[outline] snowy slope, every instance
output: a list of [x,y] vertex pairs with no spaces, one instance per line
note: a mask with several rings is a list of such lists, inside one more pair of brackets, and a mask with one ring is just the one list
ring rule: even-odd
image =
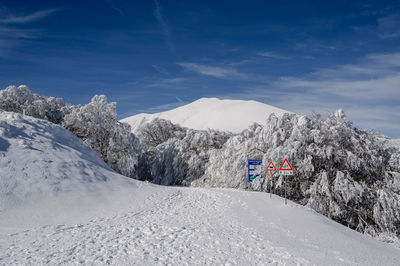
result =
[[157,186],[129,179],[115,173],[102,163],[95,153],[86,147],[73,135],[61,128],[48,122],[11,113],[0,112],[0,265],[110,264],[115,265],[214,265],[218,264],[235,265],[397,265],[400,260],[400,250],[342,226],[311,210],[291,202],[286,206],[282,198],[264,193],[222,189],[188,188]]
[[245,129],[254,122],[264,124],[269,114],[273,113],[280,115],[287,112],[287,111],[265,104],[255,101],[231,100],[223,100],[216,98],[202,98],[194,102],[165,112],[153,114],[147,114],[143,113],[120,120],[130,124],[134,133],[136,133],[139,127],[157,117],[169,120],[184,127],[202,130],[213,129],[238,133]]
[[0,210],[11,208],[42,197],[55,197],[60,194],[78,191],[83,194],[97,191],[106,183],[118,180],[122,182],[120,176],[114,173],[100,158],[95,152],[86,146],[74,135],[61,127],[46,121],[14,113],[0,111],[0,165],[1,169],[0,190]]
[[46,121],[10,112],[0,111],[0,227],[29,226],[47,221],[51,218],[56,220],[65,213],[64,217],[84,216],[89,215],[93,209],[102,210],[101,204],[110,204],[109,199],[116,193],[125,193],[126,190],[120,190],[128,185],[130,189],[127,193],[132,193],[132,188],[138,187],[141,183],[117,174],[106,165],[95,152],[86,146],[74,135],[61,127]]

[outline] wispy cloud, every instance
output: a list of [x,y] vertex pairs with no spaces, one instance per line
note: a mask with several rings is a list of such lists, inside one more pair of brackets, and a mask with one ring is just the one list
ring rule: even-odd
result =
[[288,57],[281,55],[275,52],[261,52],[259,53],[258,54],[258,55],[263,57],[277,59],[283,59],[285,60],[290,59]]
[[118,8],[112,0],[105,0],[110,6],[114,11],[116,11],[126,22],[126,16],[124,12],[119,8]]
[[172,102],[165,104],[160,105],[148,108],[138,110],[140,111],[138,112],[149,113],[156,113],[165,111],[170,110],[176,108],[185,104],[181,99],[179,102],[179,100],[175,98],[177,100],[176,102]]
[[391,14],[391,15],[380,18],[377,22],[378,22],[378,28],[380,37],[384,39],[400,37],[400,14]]
[[59,10],[57,9],[44,9],[46,10],[41,10],[28,14],[22,15],[16,14],[12,14],[8,12],[4,12],[4,13],[8,13],[5,17],[1,18],[0,19],[0,23],[7,24],[25,24],[37,21],[45,18],[57,11]]
[[174,89],[181,89],[185,88],[185,85],[187,81],[190,81],[186,78],[181,78],[177,77],[179,78],[171,78],[158,80],[150,82],[150,83],[142,86],[145,88],[155,88]]
[[391,39],[400,38],[400,13],[392,13],[390,14],[386,14],[377,19],[375,25],[370,25],[354,26],[350,27],[358,34],[365,35],[371,37],[376,37],[386,41],[390,41]]
[[152,66],[154,70],[156,70],[158,73],[166,75],[170,75],[170,73],[163,67],[158,65],[154,65],[154,63]]
[[170,28],[163,16],[161,11],[161,7],[158,1],[159,0],[154,0],[155,7],[154,14],[166,40],[168,46],[172,53],[174,51],[174,47],[172,41],[171,35]]
[[194,63],[191,63],[183,62],[181,63],[177,63],[177,64],[185,69],[199,74],[216,77],[217,78],[247,78],[247,75],[243,73],[238,72],[235,68],[227,67],[221,67],[211,66]]
[[253,99],[273,105],[292,112],[307,114],[316,111],[324,115],[339,108],[344,109],[349,118],[358,127],[376,130],[393,137],[399,137],[400,127],[400,52],[398,53],[376,54],[367,55],[352,64],[339,65],[328,68],[322,68],[301,77],[297,76],[287,76],[271,81],[260,79],[259,84],[250,84],[243,86],[240,92],[216,95],[222,98]]
[[400,128],[400,53],[393,53],[389,54],[376,54],[368,55],[355,64],[347,65],[342,65],[331,68],[320,69],[302,78],[296,77],[284,77],[270,85],[273,87],[279,89],[280,93],[272,93],[275,102],[281,106],[286,107],[293,111],[308,113],[312,110],[323,112],[340,108],[346,109],[349,116],[355,123],[361,127],[384,131],[388,134],[398,134]]
[[33,39],[37,38],[37,35],[41,32],[40,30],[32,29],[22,29],[13,27],[3,26],[0,25],[0,40],[3,42],[7,40],[27,39]]
[[185,104],[185,103],[180,97],[176,96],[175,98],[180,102],[183,104]]
[[366,56],[360,63],[351,65],[343,65],[332,68],[320,69],[303,78],[293,77],[283,77],[274,84],[280,87],[301,89],[302,88],[311,89],[319,93],[327,93],[355,100],[387,100],[396,99],[393,97],[400,97],[400,53],[394,53],[390,54],[375,54]]
[[28,24],[44,19],[60,9],[49,9],[41,10],[31,13],[27,14],[23,14],[11,13],[7,8],[2,8],[0,11],[0,57],[7,57],[11,56],[13,49],[25,40],[38,38],[43,32],[43,30],[35,28],[33,28]]

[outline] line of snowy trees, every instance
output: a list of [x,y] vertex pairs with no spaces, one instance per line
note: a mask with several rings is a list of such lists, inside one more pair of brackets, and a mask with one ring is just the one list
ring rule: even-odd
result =
[[27,86],[22,85],[20,86],[10,86],[5,89],[0,91],[0,109],[21,113],[38,118],[47,120],[60,125],[73,133],[80,138],[87,145],[96,151],[107,164],[115,171],[129,177],[137,178],[137,170],[140,159],[141,151],[139,141],[131,132],[130,125],[117,121],[116,103],[108,103],[105,95],[97,95],[92,98],[91,102],[85,105],[73,105],[64,103],[63,99],[51,97],[40,96],[31,92]]
[[[40,96],[31,93],[26,86],[12,86],[0,91],[0,109],[22,113],[51,121],[71,131],[96,151],[111,168],[126,176],[165,185],[174,185],[240,188],[258,191],[269,191],[267,178],[256,179],[251,183],[247,182],[247,158],[261,158],[265,166],[269,161],[280,162],[287,156],[295,170],[294,175],[288,178],[288,198],[303,205],[307,205],[320,213],[356,230],[387,240],[396,239],[400,236],[400,151],[398,147],[388,144],[388,139],[380,134],[357,129],[348,121],[341,109],[323,120],[318,114],[311,117],[293,114],[286,114],[279,117],[271,114],[265,125],[254,124],[239,134],[235,134],[210,130],[206,131],[195,130],[181,127],[166,120],[156,119],[142,126],[135,137],[131,132],[130,126],[117,120],[116,107],[115,103],[108,103],[105,96],[95,96],[86,106],[65,104],[62,99]],[[283,190],[283,179],[277,175],[274,184],[274,193],[281,194]]]
[[233,134],[213,130],[203,131],[180,127],[171,123],[170,121],[157,118],[139,129],[138,136],[145,152],[146,164],[147,169],[143,176],[154,183],[165,185],[190,185],[192,181],[199,179],[204,175],[209,157],[209,150],[222,148],[223,145]]
[[[397,148],[386,145],[387,140],[384,136],[355,128],[346,120],[343,111],[339,110],[324,120],[318,115],[311,118],[294,114],[286,114],[281,117],[271,115],[267,120],[266,125],[254,124],[247,130],[229,139],[222,148],[210,151],[209,159],[204,176],[191,184],[198,186],[229,187],[249,189],[259,191],[268,191],[267,178],[257,179],[249,184],[246,179],[247,158],[260,158],[266,166],[269,161],[282,162],[286,156],[295,168],[293,176],[287,178],[288,190],[288,198],[301,204],[309,206],[318,212],[354,229],[375,236],[395,237],[400,235],[400,152]],[[283,189],[283,177],[279,176],[274,185],[276,194],[281,194]]]
[[[382,238],[387,241],[397,241],[400,234],[400,150],[387,144],[388,139],[380,134],[357,129],[347,120],[343,111],[339,110],[323,120],[318,114],[311,117],[293,114],[286,114],[280,117],[271,114],[265,125],[254,124],[240,134],[232,134],[214,131],[201,131],[179,127],[166,120],[157,119],[143,126],[139,131],[138,136],[146,153],[148,169],[147,179],[155,183],[167,185],[182,185],[238,188],[269,192],[268,178],[257,179],[250,184],[247,180],[247,158],[261,158],[265,166],[270,161],[281,162],[287,157],[295,168],[295,174],[287,179],[288,191],[288,198],[303,205],[308,205],[316,211],[358,231]],[[274,193],[283,195],[283,177],[275,177]]]

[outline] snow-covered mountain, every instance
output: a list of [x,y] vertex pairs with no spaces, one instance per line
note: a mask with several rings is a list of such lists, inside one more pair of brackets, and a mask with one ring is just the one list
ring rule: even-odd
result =
[[168,111],[152,114],[142,113],[120,120],[131,125],[133,133],[136,133],[140,127],[156,118],[160,118],[172,121],[175,124],[185,127],[201,130],[214,129],[224,131],[230,131],[234,133],[238,133],[245,129],[254,122],[264,124],[268,116],[272,113],[279,115],[289,112],[278,108],[255,101],[233,100],[223,100],[216,98],[202,98],[194,102]]
[[397,265],[400,260],[400,250],[354,231],[291,201],[285,206],[283,199],[275,195],[271,197],[266,193],[234,190],[156,186],[124,177],[114,172],[90,149],[71,133],[58,126],[46,121],[17,114],[0,111],[0,264],[11,265],[101,264],[124,265],[128,264],[147,265],[211,265],[220,264],[245,265]]

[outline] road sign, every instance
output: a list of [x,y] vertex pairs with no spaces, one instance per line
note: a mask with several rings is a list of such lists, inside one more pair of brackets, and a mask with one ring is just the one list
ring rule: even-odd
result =
[[279,174],[284,175],[293,175],[293,169],[288,160],[286,159],[288,158],[285,158],[283,163],[281,165],[279,169]]
[[[278,172],[282,175],[293,175],[293,169],[286,157],[281,165],[279,169],[280,171]],[[286,177],[284,178],[285,188],[285,206],[287,203],[287,186]]]
[[283,163],[281,165],[279,169],[279,170],[284,171],[293,171],[293,169],[288,160],[286,159],[288,158],[285,158]]
[[262,160],[253,159],[249,159],[248,162],[248,182],[251,182],[258,177],[262,176],[261,175],[261,171],[260,173],[259,168],[262,164]]
[[270,184],[269,182],[270,192],[270,197],[272,197],[272,191],[273,181],[272,172],[278,171],[277,170],[273,162],[271,161],[270,161],[266,169],[266,171],[269,171],[270,175],[270,180],[269,178]]
[[266,171],[277,171],[277,170],[275,166],[271,160],[266,169]]

